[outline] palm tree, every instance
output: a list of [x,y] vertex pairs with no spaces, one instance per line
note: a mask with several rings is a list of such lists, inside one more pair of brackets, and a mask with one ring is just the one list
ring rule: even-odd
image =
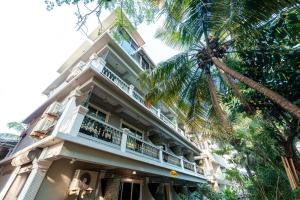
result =
[[[238,41],[242,35],[246,34],[251,38],[255,37],[259,31],[253,31],[253,27],[256,30],[261,26],[274,18],[274,14],[294,6],[298,6],[297,1],[276,2],[269,0],[259,4],[255,1],[250,1],[254,4],[250,6],[248,1],[230,1],[196,0],[194,1],[186,0],[163,1],[162,13],[165,15],[164,27],[157,32],[157,36],[172,46],[181,48],[183,51],[179,54],[164,62],[159,64],[156,69],[142,76],[142,79],[148,79],[150,88],[147,98],[151,101],[162,99],[172,104],[176,104],[180,107],[189,108],[187,115],[188,122],[205,121],[203,120],[213,116],[213,120],[218,120],[227,133],[231,127],[221,106],[218,91],[215,86],[213,79],[223,79],[248,110],[252,110],[243,97],[235,84],[235,79],[249,86],[269,98],[291,114],[300,120],[300,108],[295,105],[277,93],[254,81],[227,66],[223,61],[228,53],[233,52],[234,46]],[[209,93],[206,92],[208,86]]]

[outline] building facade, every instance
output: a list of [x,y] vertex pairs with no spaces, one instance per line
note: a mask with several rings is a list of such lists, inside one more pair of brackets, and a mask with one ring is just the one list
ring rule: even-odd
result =
[[221,156],[214,153],[213,152],[214,149],[219,149],[217,144],[210,140],[205,140],[201,141],[198,146],[201,151],[201,155],[195,157],[196,162],[198,159],[200,165],[203,170],[208,182],[211,186],[213,190],[218,192],[221,191],[227,187],[231,187],[232,186],[231,182],[226,179],[225,170],[233,166],[230,166],[225,158]]
[[59,75],[43,93],[48,96],[47,100],[23,121],[28,125],[28,129],[22,134],[22,138],[12,152],[0,162],[0,199],[11,200],[28,200],[97,199],[102,200],[177,199],[179,193],[189,193],[196,190],[198,183],[207,183],[208,179],[205,175],[199,159],[194,160],[201,155],[201,149],[191,139],[183,124],[177,121],[175,112],[162,103],[158,105],[151,105],[144,100],[145,91],[141,87],[137,76],[145,70],[154,68],[154,64],[143,49],[144,42],[140,35],[134,30],[121,27],[116,25],[116,15],[114,11],[102,24],[101,28],[97,28],[58,70]]

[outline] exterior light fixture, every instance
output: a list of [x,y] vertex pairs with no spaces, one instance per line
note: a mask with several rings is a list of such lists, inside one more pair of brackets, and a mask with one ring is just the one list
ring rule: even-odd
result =
[[71,159],[70,164],[74,164],[76,160],[77,159],[72,158],[74,159]]
[[136,173],[136,171],[132,171],[132,174],[135,175]]

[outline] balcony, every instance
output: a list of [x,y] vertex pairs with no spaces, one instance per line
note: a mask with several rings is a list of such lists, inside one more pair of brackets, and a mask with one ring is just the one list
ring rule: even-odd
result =
[[150,105],[146,105],[144,97],[135,90],[133,85],[129,85],[116,74],[106,66],[99,70],[99,66],[92,66],[97,68],[99,73],[108,79],[114,84],[127,94],[135,101],[145,108],[145,109],[149,111],[155,116],[158,118],[165,124],[184,137],[196,146],[186,135],[184,131],[181,129],[173,122],[167,117],[163,114],[161,113],[160,109],[153,107],[155,106]]
[[[129,84],[122,79],[118,74],[114,72],[109,68],[107,66],[104,60],[100,57],[99,59],[95,53],[91,59],[86,63],[80,61],[73,69],[71,73],[68,78],[68,82],[61,83],[62,87],[59,87],[52,92],[56,95],[50,97],[53,98],[58,95],[63,91],[66,93],[76,86],[76,84],[82,84],[91,77],[89,73],[90,72],[101,76],[109,82],[111,83],[122,91],[124,95],[126,95],[141,106],[146,110],[149,111],[149,114],[156,118],[172,130],[177,133],[178,136],[182,137],[178,137],[185,142],[189,142],[193,147],[198,149],[198,147],[188,136],[183,130],[179,128],[175,122],[170,119],[165,115],[164,115],[160,109],[146,103],[144,97],[135,89],[134,85]],[[75,68],[79,65],[78,69]]]
[[190,172],[197,174],[203,175],[203,171],[198,170],[196,164],[192,162],[186,160],[182,157],[177,156],[169,152],[162,150],[162,148],[155,145],[151,143],[135,137],[128,129],[121,130],[106,123],[87,114],[86,114],[83,120],[79,130],[78,136],[101,144],[115,148],[117,151],[124,152],[150,159],[158,163],[169,165],[173,167],[177,167],[185,171]]

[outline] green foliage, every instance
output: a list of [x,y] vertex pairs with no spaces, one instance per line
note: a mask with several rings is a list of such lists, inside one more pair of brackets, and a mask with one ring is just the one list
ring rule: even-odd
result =
[[[299,99],[300,97],[300,72],[299,68],[300,52],[299,44],[300,40],[299,31],[300,33],[300,14],[296,9],[285,12],[273,19],[269,26],[262,27],[261,29],[262,35],[254,40],[248,40],[245,37],[236,47],[238,51],[238,57],[232,57],[227,60],[227,64],[234,69],[275,91],[279,93],[297,105],[300,105]],[[285,111],[267,99],[266,99],[264,95],[256,93],[256,92],[243,87],[243,92],[252,106],[259,110],[263,110],[263,114],[267,117],[273,116],[278,116],[279,121],[285,120],[281,113]],[[288,112],[283,114],[289,116]]]
[[232,149],[231,153],[232,157],[231,162],[244,171],[241,171],[235,168],[227,169],[226,172],[226,178],[239,186],[239,191],[246,197],[253,200],[268,199],[276,199],[278,200],[293,199],[293,195],[281,161],[282,150],[274,138],[274,132],[266,121],[263,120],[262,116],[258,115],[251,117],[241,114],[236,117],[234,125],[235,134],[234,135],[236,143],[229,145]]
[[15,122],[16,121],[12,122],[9,122],[7,125],[8,128],[13,129],[20,133],[26,130],[26,125],[19,122]]
[[221,197],[220,193],[213,191],[211,187],[209,185],[205,184],[200,184],[198,190],[201,195],[202,200],[205,197],[209,199],[210,200],[217,200],[221,199]]
[[293,190],[293,195],[295,199],[299,199],[300,197],[300,188],[296,188],[298,189]]
[[120,8],[122,15],[117,16],[119,20],[123,22],[122,19],[129,15],[129,19],[136,25],[137,25],[143,22],[153,22],[154,18],[158,11],[157,4],[156,6],[155,1],[141,0],[142,1],[122,0],[46,0],[45,2],[47,10],[51,11],[52,10],[57,7],[64,6],[72,6],[76,10],[75,15],[77,18],[76,29],[81,30],[88,29],[86,23],[91,16],[95,16],[101,25],[100,16],[104,9],[111,11]]
[[190,194],[189,195],[181,193],[178,194],[179,199],[182,200],[198,200],[202,197],[201,196],[198,192],[194,192]]
[[220,192],[216,192],[212,190],[211,186],[210,186],[207,184],[202,184],[198,185],[198,190],[189,194],[179,193],[178,195],[180,199],[181,200],[202,200],[206,199],[211,200],[236,200],[237,196],[236,192],[233,190],[229,188],[225,188],[224,190]]
[[[300,52],[299,43],[300,45],[300,15],[298,9],[291,9],[273,18],[268,25],[260,28],[262,34],[254,40],[249,40],[245,39],[236,46],[238,53],[228,58],[226,62],[232,68],[242,73],[282,95],[298,106],[300,105],[300,72],[299,68]],[[252,107],[256,109],[269,124],[269,129],[274,130],[272,137],[278,141],[280,146],[285,149],[285,154],[296,159],[295,148],[292,152],[290,148],[286,148],[286,143],[291,146],[297,135],[297,130],[299,133],[299,120],[296,119],[280,107],[269,100],[263,95],[258,93],[240,84],[241,91]],[[241,104],[238,102],[229,94],[223,99],[231,112],[232,118],[242,110]],[[251,47],[251,49],[245,49],[245,47]]]
[[237,195],[235,191],[229,188],[225,188],[222,192],[222,200],[235,200],[237,199]]

